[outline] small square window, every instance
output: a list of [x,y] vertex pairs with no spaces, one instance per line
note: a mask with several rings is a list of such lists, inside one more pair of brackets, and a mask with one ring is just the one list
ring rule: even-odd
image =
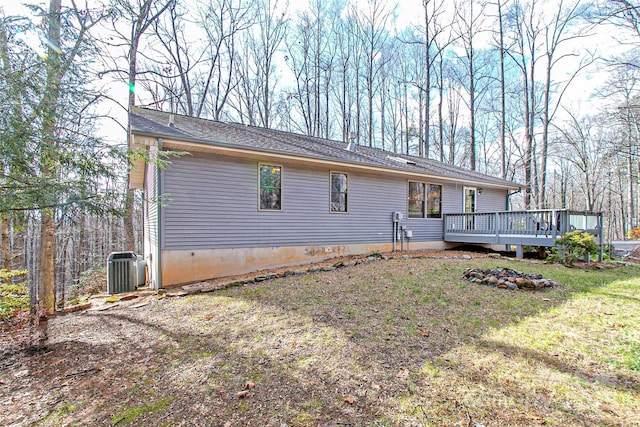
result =
[[332,173],[330,175],[331,182],[330,207],[331,212],[341,212],[346,213],[348,206],[348,178],[347,174],[341,173]]
[[259,206],[260,210],[282,210],[281,189],[281,183],[282,185],[281,175],[282,171],[280,166],[260,164],[259,167]]

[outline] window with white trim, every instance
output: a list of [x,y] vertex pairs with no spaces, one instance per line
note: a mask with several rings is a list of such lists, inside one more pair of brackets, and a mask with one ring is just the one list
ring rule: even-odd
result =
[[427,191],[427,218],[442,218],[442,203],[441,199],[442,195],[442,186],[434,184],[428,184]]
[[408,218],[433,218],[438,219],[442,218],[442,185],[433,184],[429,184],[422,182],[408,181],[408,194],[407,196],[408,202],[407,206]]
[[259,210],[267,210],[278,211],[282,209],[282,170],[281,166],[263,164],[259,164]]
[[346,213],[348,208],[348,175],[344,173],[340,173],[330,172],[330,211],[333,212]]
[[408,218],[425,218],[425,183],[412,181],[409,181],[408,196]]

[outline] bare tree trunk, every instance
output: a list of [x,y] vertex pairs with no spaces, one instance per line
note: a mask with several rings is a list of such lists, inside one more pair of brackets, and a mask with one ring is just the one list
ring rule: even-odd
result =
[[444,117],[443,113],[444,101],[443,103],[444,95],[444,69],[443,58],[440,53],[439,70],[439,90],[438,113],[438,130],[440,149],[440,161],[444,162],[445,158],[444,139]]
[[475,108],[475,89],[474,60],[473,45],[470,45],[469,82],[469,108],[470,120],[469,124],[470,128],[469,130],[470,134],[469,149],[470,154],[469,165],[471,170],[476,170],[476,134],[475,123],[476,119]]
[[422,145],[420,146],[419,155],[428,158],[430,157],[430,114],[431,104],[430,100],[431,72],[431,59],[430,48],[431,44],[430,37],[430,22],[428,8],[429,0],[423,0],[425,23],[425,84],[424,116],[424,137],[423,141],[424,145],[424,152]]
[[[174,0],[164,0],[152,16],[152,8],[156,2],[153,0],[145,0],[138,5],[139,9],[137,15],[131,17],[131,37],[128,56],[128,84],[130,89],[128,99],[128,107],[135,106],[135,92],[137,73],[137,63],[138,49],[141,37],[151,24],[172,4]],[[134,215],[134,207],[135,189],[127,189],[125,203],[123,230],[125,242],[125,249],[131,251],[135,251],[135,235],[133,215]],[[127,166],[127,187],[130,180],[130,165]],[[134,10],[127,3],[126,10]]]
[[[55,179],[55,171],[54,167],[56,163],[54,149],[56,138],[57,103],[59,98],[60,84],[62,79],[60,58],[54,47],[60,46],[61,36],[61,0],[51,0],[48,18],[48,38],[49,46],[47,60],[47,72],[46,91],[43,101],[43,135],[44,145],[42,164],[44,165],[43,176],[50,179]],[[55,230],[54,211],[48,207],[41,211],[41,234],[39,274],[39,296],[42,309],[49,312],[55,310]]]
[[629,153],[626,158],[627,162],[627,178],[628,182],[627,187],[628,206],[627,211],[627,229],[630,230],[636,226],[635,221],[635,215],[634,200],[635,196],[634,183],[634,176],[633,171],[634,167],[633,160],[633,144],[631,136],[631,133],[629,133]]
[[500,85],[501,89],[500,102],[501,114],[500,133],[501,161],[501,175],[502,179],[506,179],[507,170],[506,169],[506,103],[505,70],[504,33],[502,7],[502,1],[498,0],[497,5],[498,9],[499,31],[499,45],[500,67]]
[[387,87],[385,83],[381,84],[380,111],[380,126],[382,150],[385,150],[385,119],[386,121],[385,112],[387,95]]
[[[125,244],[125,250],[130,251],[135,251],[135,237],[133,223],[135,190],[127,188],[130,181],[131,165],[128,163],[127,168],[126,195],[125,200],[123,229]],[[139,29],[141,25],[141,19],[135,23],[132,32],[132,37],[129,55],[128,74],[128,82],[129,86],[128,103],[129,108],[135,105],[135,89],[137,73],[137,54],[139,42],[142,33]],[[147,1],[143,6],[144,10],[148,13],[151,1]]]
[[627,236],[628,231],[630,230],[629,225],[630,225],[629,220],[628,214],[625,209],[624,190],[625,186],[622,178],[622,174],[618,174],[619,201],[621,222],[622,222],[622,230],[623,236]]
[[[12,269],[11,264],[11,258],[12,258],[10,242],[10,218],[8,214],[0,215],[0,224],[1,229],[0,234],[0,238],[2,243],[1,252],[1,260],[2,258],[1,268],[9,272]],[[0,173],[4,173],[4,163],[0,161]]]
[[9,271],[12,269],[11,260],[12,256],[11,252],[10,239],[10,226],[9,221],[10,221],[8,216],[2,216],[1,221],[1,228],[2,250],[2,269]]
[[532,50],[532,56],[530,61],[529,94],[528,124],[529,128],[527,132],[528,142],[527,147],[529,163],[528,165],[529,171],[529,177],[528,182],[531,189],[529,193],[530,204],[528,208],[530,208],[537,205],[537,193],[538,195],[535,152],[536,152],[535,146],[536,142],[535,137],[535,110],[536,104],[535,99],[535,82],[534,78],[535,66],[535,59],[533,56],[533,48]]
[[[404,100],[404,114],[405,125],[404,123],[405,131],[406,145],[407,155],[409,155],[409,121],[408,114],[409,116],[408,106],[407,87],[405,82],[404,87],[404,94],[403,92]],[[419,156],[422,157],[423,155],[423,147],[421,143],[419,146]]]
[[347,108],[346,104],[347,100],[347,67],[348,61],[343,59],[342,74],[342,104],[341,108],[343,133],[343,142],[346,142],[349,138],[350,121],[347,112]]
[[73,278],[79,281],[81,273],[87,269],[87,260],[86,229],[86,214],[85,209],[82,209],[79,224],[78,245],[78,249],[75,255],[76,264],[73,273]]
[[39,263],[39,291],[38,293],[40,304],[45,311],[52,311],[55,307],[55,268],[54,264],[55,252],[55,225],[53,215],[48,209],[42,211],[41,218],[40,250]]
[[531,209],[532,205],[532,170],[531,166],[532,162],[532,154],[531,150],[532,142],[531,128],[530,123],[531,117],[530,110],[531,108],[529,99],[528,82],[526,71],[523,73],[524,87],[523,93],[524,107],[524,114],[523,114],[525,121],[524,125],[525,133],[524,137],[525,153],[524,160],[525,182],[525,209]]

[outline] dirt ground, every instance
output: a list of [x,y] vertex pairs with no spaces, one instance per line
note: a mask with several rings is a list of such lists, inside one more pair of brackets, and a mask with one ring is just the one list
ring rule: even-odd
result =
[[[172,288],[166,296],[148,292],[129,300],[110,303],[98,298],[91,309],[52,317],[49,322],[47,348],[31,354],[19,349],[19,331],[4,332],[0,365],[0,425],[16,426],[107,425],[299,426],[440,425],[476,426],[486,419],[495,420],[491,425],[541,425],[544,417],[533,414],[524,418],[519,404],[497,416],[490,405],[472,413],[455,396],[447,394],[447,381],[455,382],[455,375],[440,375],[432,393],[434,406],[418,405],[400,414],[405,397],[417,392],[429,395],[430,386],[419,378],[426,361],[442,356],[468,338],[473,339],[487,325],[457,326],[457,317],[464,312],[464,302],[453,302],[439,286],[437,301],[416,288],[410,293],[401,286],[394,288],[395,275],[417,274],[435,278],[441,273],[464,268],[463,260],[488,256],[458,252],[427,252],[411,254],[419,259],[366,260],[356,266],[357,257],[341,259],[348,267],[251,283],[207,293],[185,295]],[[269,274],[282,275],[286,269],[221,280],[217,284],[237,282]],[[625,425],[616,423],[608,424],[605,418],[589,418],[585,425]],[[421,270],[425,257],[434,259],[428,270]],[[422,321],[429,313],[444,324]],[[387,296],[375,285],[382,283],[390,290]],[[322,268],[336,264],[335,259],[316,266]],[[449,317],[438,318],[439,309],[446,309]]]

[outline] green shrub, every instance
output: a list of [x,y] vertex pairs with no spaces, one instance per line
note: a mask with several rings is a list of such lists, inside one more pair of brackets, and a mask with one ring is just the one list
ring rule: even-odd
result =
[[585,260],[588,253],[590,257],[596,257],[598,253],[599,247],[593,235],[579,230],[575,230],[565,234],[564,236],[556,240],[556,244],[560,245],[560,249],[556,248],[552,248],[552,254],[546,259],[553,262],[561,262],[567,264],[571,264],[579,260]]
[[29,290],[25,282],[10,283],[11,278],[25,275],[27,271],[21,270],[14,270],[8,271],[4,269],[0,269],[0,319],[6,319],[12,314],[18,311],[29,308],[30,304]]

